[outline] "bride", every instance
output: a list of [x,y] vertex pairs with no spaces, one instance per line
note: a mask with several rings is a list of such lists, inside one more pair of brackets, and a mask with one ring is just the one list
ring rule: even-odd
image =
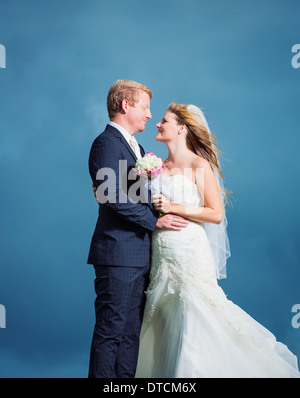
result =
[[169,107],[161,122],[157,124],[158,132],[155,140],[165,143],[169,149],[168,162],[168,173],[153,180],[153,190],[160,193],[152,196],[156,209],[164,213],[173,213],[189,219],[189,226],[179,231],[155,229],[152,239],[152,264],[141,336],[139,356],[136,377],[154,378],[247,377],[253,378],[260,377],[299,377],[297,358],[267,330],[227,298],[216,280],[226,276],[226,261],[230,253],[226,230],[226,219],[224,206],[226,198],[219,163],[218,149],[201,109],[192,105],[182,105],[173,103]]

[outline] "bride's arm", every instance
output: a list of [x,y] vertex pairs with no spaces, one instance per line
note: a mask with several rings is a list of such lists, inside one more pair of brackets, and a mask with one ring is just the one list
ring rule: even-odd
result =
[[196,175],[202,175],[203,177],[196,181],[198,188],[204,199],[205,207],[194,207],[186,206],[174,203],[170,203],[161,195],[155,195],[153,199],[156,209],[166,214],[170,213],[178,215],[191,220],[199,222],[220,224],[223,216],[223,208],[216,179],[213,171],[209,163],[202,158],[197,164],[197,170],[201,169],[202,173],[196,173]]

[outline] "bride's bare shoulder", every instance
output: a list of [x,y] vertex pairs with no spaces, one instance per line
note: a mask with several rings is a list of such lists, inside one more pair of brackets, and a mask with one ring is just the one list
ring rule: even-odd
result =
[[210,168],[210,164],[207,160],[200,156],[196,155],[195,155],[193,159],[193,167],[194,169],[201,168],[205,168],[203,169]]

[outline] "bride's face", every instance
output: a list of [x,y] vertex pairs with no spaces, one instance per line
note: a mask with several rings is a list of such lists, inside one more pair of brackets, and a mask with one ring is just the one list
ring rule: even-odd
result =
[[174,113],[170,112],[166,112],[161,121],[155,125],[158,129],[157,136],[156,134],[155,140],[162,142],[168,142],[173,140],[177,138],[180,127],[176,120],[176,116]]

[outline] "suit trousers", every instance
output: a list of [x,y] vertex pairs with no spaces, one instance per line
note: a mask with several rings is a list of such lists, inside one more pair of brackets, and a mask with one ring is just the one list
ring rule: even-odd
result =
[[95,305],[95,311],[96,319],[92,341],[90,355],[89,378],[134,378],[137,364],[139,345],[139,338],[143,317],[146,297],[144,293],[148,286],[150,266],[140,268],[134,267],[94,265],[96,277],[95,280],[95,290],[96,294]]

